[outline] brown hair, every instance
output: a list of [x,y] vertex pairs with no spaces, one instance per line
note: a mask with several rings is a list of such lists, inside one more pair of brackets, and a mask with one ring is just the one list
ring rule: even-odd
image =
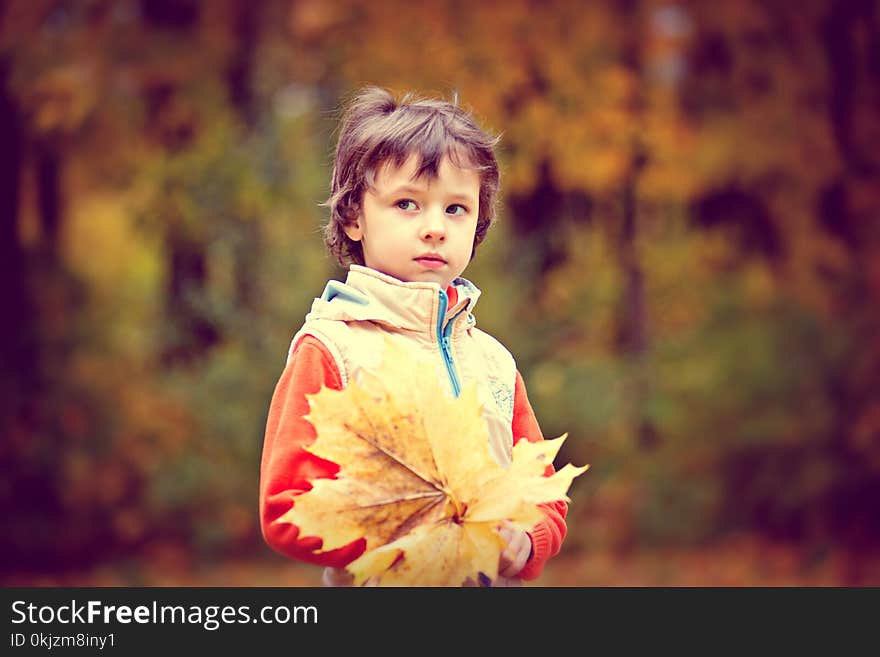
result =
[[330,218],[324,230],[325,244],[341,265],[364,264],[361,242],[352,241],[344,232],[344,227],[356,219],[364,192],[371,186],[380,167],[388,162],[401,167],[412,154],[420,158],[415,177],[436,178],[441,161],[445,155],[457,166],[477,170],[480,176],[479,211],[471,259],[495,218],[495,204],[499,183],[499,172],[494,150],[499,138],[490,136],[479,127],[469,113],[459,107],[455,97],[452,102],[421,98],[407,93],[398,102],[387,89],[367,87],[355,95],[343,113],[335,153],[330,196],[322,205],[330,209]]

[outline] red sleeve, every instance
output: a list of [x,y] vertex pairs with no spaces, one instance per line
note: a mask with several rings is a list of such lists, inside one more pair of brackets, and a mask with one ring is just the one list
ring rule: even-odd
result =
[[275,550],[289,557],[324,566],[343,567],[361,555],[365,549],[365,541],[361,539],[331,551],[321,552],[322,541],[320,537],[300,537],[298,527],[288,522],[278,522],[279,518],[292,508],[296,496],[311,489],[311,480],[318,478],[333,478],[339,469],[336,464],[315,456],[303,449],[317,439],[314,427],[304,418],[309,409],[306,394],[318,393],[322,385],[338,390],[342,388],[339,372],[331,355],[321,342],[312,336],[305,336],[297,345],[275,388],[268,413],[261,463],[259,506],[262,533],[267,544]]
[[[534,580],[542,573],[545,563],[559,552],[567,530],[565,519],[568,511],[568,504],[562,500],[539,505],[545,516],[529,533],[532,543],[532,556],[518,576],[525,580]],[[544,439],[536,418],[528,400],[524,381],[517,370],[512,427],[514,444],[524,437],[532,443]],[[550,477],[555,471],[553,465],[548,465],[545,475]]]

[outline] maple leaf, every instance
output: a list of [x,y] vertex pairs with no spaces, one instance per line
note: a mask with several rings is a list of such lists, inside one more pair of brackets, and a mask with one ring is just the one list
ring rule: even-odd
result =
[[310,413],[306,418],[314,425],[318,438],[306,449],[319,457],[335,462],[341,468],[334,479],[316,479],[311,490],[296,497],[293,508],[280,519],[300,526],[300,536],[321,536],[324,550],[332,550],[362,537],[366,539],[366,552],[346,567],[354,577],[354,584],[457,586],[476,580],[480,572],[494,581],[505,542],[498,530],[503,521],[527,532],[544,516],[536,504],[569,498],[565,495],[573,479],[590,466],[576,467],[569,464],[549,477],[543,476],[567,436],[533,443],[521,439],[513,448],[510,467],[503,467],[490,456],[487,430],[474,384],[465,387],[455,399],[434,375],[435,366],[428,362],[414,363],[411,356],[387,338],[382,365],[374,372],[360,371],[344,390],[324,389],[309,397]]

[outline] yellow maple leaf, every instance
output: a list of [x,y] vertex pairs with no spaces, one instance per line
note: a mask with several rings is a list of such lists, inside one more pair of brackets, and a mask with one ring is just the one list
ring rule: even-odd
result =
[[335,479],[316,479],[311,490],[297,497],[293,507],[281,520],[298,524],[301,536],[321,536],[324,550],[333,550],[361,537],[366,539],[366,552],[347,567],[357,586],[367,582],[383,585],[458,586],[477,579],[480,572],[494,581],[505,542],[498,530],[503,521],[527,532],[544,516],[536,504],[564,499],[572,480],[588,468],[568,465],[546,478],[545,467],[552,463],[566,436],[534,443],[522,439],[514,446],[510,467],[501,466],[490,456],[486,423],[482,416],[475,383],[464,388],[458,398],[453,398],[430,373],[435,371],[432,363],[417,363],[391,340],[387,340],[382,365],[373,373],[363,371],[341,391],[325,388],[310,397],[309,421],[316,427],[317,439],[306,449],[341,466]]

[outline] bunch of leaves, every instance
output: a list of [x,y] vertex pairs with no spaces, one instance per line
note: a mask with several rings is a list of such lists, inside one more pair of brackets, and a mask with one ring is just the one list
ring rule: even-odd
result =
[[478,581],[480,574],[496,580],[500,556],[506,544],[498,530],[504,523],[528,532],[544,517],[537,505],[563,499],[573,479],[588,468],[568,464],[550,476],[545,475],[566,437],[532,443],[522,439],[513,446],[511,464],[506,468],[494,460],[489,451],[488,432],[474,383],[464,387],[459,397],[453,398],[443,387],[431,363],[413,363],[411,356],[389,340],[386,344],[382,365],[372,372],[361,370],[356,380],[340,391],[325,388],[309,397],[310,412],[307,418],[315,427],[318,436],[308,451],[341,466],[336,478],[314,480],[312,489],[299,497],[284,519],[299,526],[301,535],[321,535],[324,550],[331,550],[364,537],[367,550],[347,567],[356,585],[369,584],[397,586],[456,586]]

